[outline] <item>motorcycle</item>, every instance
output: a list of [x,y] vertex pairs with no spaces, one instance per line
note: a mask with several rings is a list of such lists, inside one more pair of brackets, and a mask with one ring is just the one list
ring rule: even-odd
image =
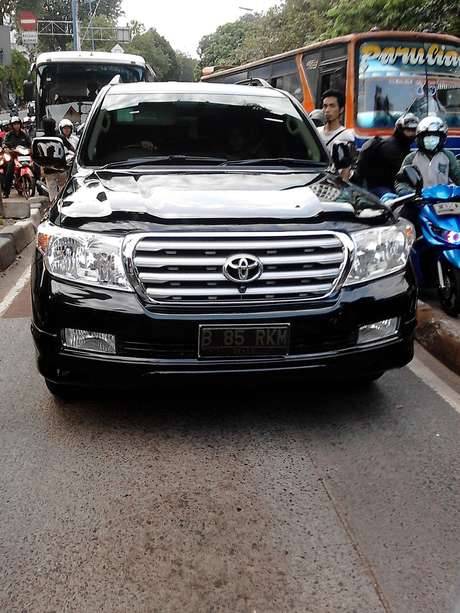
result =
[[12,150],[2,149],[0,153],[0,174],[3,187],[7,164],[13,159],[14,164],[13,187],[17,192],[27,200],[35,194],[35,180],[32,168],[33,165],[30,148],[19,146]]
[[417,238],[413,246],[410,258],[420,288],[425,290],[436,289],[441,306],[446,313],[455,317],[460,313],[460,186],[452,185],[437,185],[423,188],[420,183],[415,194],[391,200],[382,196],[382,201],[386,202],[394,209],[397,204],[404,204],[404,199],[408,201],[400,211],[401,215],[407,217],[416,227]]

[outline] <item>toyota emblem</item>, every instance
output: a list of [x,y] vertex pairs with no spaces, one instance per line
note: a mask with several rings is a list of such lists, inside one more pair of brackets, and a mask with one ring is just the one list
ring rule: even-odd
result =
[[262,263],[258,257],[250,254],[237,254],[229,257],[226,261],[223,267],[223,272],[226,278],[230,281],[238,283],[248,283],[257,280],[261,275],[263,271],[263,267]]

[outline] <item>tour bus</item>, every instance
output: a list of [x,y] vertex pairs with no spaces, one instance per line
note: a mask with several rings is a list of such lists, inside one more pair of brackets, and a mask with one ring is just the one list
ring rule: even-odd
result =
[[321,93],[331,88],[340,90],[345,93],[346,104],[344,122],[346,127],[354,129],[360,146],[364,140],[377,134],[390,135],[396,120],[405,112],[413,112],[420,118],[433,113],[443,117],[449,127],[448,147],[458,154],[460,150],[460,38],[448,35],[412,32],[373,31],[365,33],[353,34],[312,44],[306,47],[225,70],[204,69],[202,80],[224,83],[233,83],[253,79],[263,79],[273,86],[288,91],[300,101],[308,112],[321,106]]
[[61,119],[67,118],[76,123],[82,123],[86,120],[93,101],[101,88],[112,80],[116,75],[120,75],[120,82],[133,82],[152,81],[156,79],[154,72],[141,56],[119,53],[78,51],[41,53],[31,68],[31,77],[24,87],[26,101],[35,101],[35,110],[37,125],[39,129],[44,116],[52,116],[58,124]]

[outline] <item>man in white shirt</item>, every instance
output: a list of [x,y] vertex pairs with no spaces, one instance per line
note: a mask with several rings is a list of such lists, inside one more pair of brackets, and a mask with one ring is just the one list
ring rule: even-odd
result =
[[[337,90],[330,89],[323,93],[322,98],[322,109],[326,122],[324,126],[318,128],[319,133],[331,156],[334,144],[344,143],[349,145],[353,153],[355,146],[355,135],[353,130],[345,128],[341,122],[341,116],[343,115],[345,103],[343,94]],[[350,177],[351,168],[347,168],[340,171],[342,178],[346,180]]]

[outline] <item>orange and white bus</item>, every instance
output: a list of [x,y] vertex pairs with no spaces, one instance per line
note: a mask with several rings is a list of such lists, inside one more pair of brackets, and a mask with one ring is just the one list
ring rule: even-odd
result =
[[374,31],[365,33],[353,34],[316,43],[309,46],[225,70],[204,69],[202,80],[231,83],[258,78],[264,79],[273,86],[288,91],[300,101],[308,112],[321,106],[321,93],[331,88],[344,92],[346,102],[344,124],[355,131],[359,144],[371,136],[391,134],[395,122],[404,112],[413,112],[420,118],[432,113],[442,116],[449,126],[449,137],[447,146],[456,152],[460,153],[460,38],[439,34],[393,31]]

